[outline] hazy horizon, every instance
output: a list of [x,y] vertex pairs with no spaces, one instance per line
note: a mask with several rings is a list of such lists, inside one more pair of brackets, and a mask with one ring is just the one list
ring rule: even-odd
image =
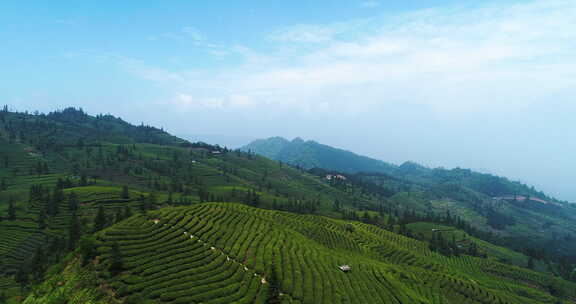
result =
[[576,144],[573,140],[576,84],[576,2],[565,0],[535,1],[465,1],[447,0],[390,2],[349,0],[314,2],[301,1],[261,3],[252,1],[227,3],[161,2],[76,3],[64,2],[31,5],[17,2],[0,4],[0,37],[6,42],[0,50],[1,102],[21,111],[51,111],[69,106],[82,107],[90,114],[111,113],[137,125],[142,122],[163,128],[173,134],[233,142],[276,136],[288,138],[300,137],[396,164],[411,160],[432,167],[462,167],[503,176],[529,184],[563,200],[576,201]]

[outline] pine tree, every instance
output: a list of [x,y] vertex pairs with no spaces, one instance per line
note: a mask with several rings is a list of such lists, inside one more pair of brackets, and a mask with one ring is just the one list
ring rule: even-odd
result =
[[29,281],[29,274],[28,270],[25,266],[21,266],[15,276],[15,280],[19,285],[20,283],[21,292],[23,293],[26,286],[28,285]]
[[96,248],[95,241],[93,237],[84,237],[80,240],[79,245],[79,249],[80,253],[82,256],[82,266],[86,265],[95,257],[97,253]]
[[96,216],[94,220],[94,223],[93,232],[96,232],[102,230],[106,225],[106,220],[107,222],[105,211],[102,205],[100,205]]
[[32,274],[34,281],[38,282],[43,280],[46,268],[46,256],[44,252],[41,247],[39,247],[33,257],[30,263],[30,268],[31,268],[33,272]]
[[73,250],[75,247],[77,242],[80,238],[81,234],[81,228],[78,221],[78,220],[76,213],[72,214],[71,223],[69,227],[68,236],[68,250]]
[[46,222],[46,214],[43,208],[42,210],[40,210],[38,217],[38,228],[41,230],[45,229],[47,227]]
[[438,249],[437,234],[433,232],[432,235],[431,239],[429,243],[429,250],[432,251],[438,251]]
[[123,220],[124,219],[124,215],[122,210],[121,209],[117,209],[114,217],[114,223],[117,223]]
[[156,205],[158,201],[156,193],[153,192],[148,195],[148,208],[146,209],[151,209]]
[[365,211],[363,214],[362,218],[362,222],[366,223],[370,223],[371,222],[371,218],[368,212],[369,211]]
[[130,217],[131,215],[132,217],[132,211],[130,207],[129,206],[125,206],[124,208],[123,217],[125,219]]
[[8,214],[8,215],[9,220],[15,220],[16,218],[16,210],[14,202],[14,199],[11,197],[9,201]]
[[123,269],[123,261],[119,246],[117,242],[115,242],[112,247],[111,252],[110,263],[109,270],[112,275],[115,276],[120,273]]
[[130,197],[130,195],[129,190],[127,186],[123,186],[122,193],[121,195],[122,199],[129,199]]
[[79,203],[78,200],[78,198],[75,192],[70,192],[69,196],[68,197],[68,210],[74,213],[77,211]]

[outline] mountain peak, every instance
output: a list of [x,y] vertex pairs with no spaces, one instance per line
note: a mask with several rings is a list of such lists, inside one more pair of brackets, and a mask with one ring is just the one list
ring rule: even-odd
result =
[[292,142],[292,143],[297,144],[301,144],[306,142],[300,137],[297,137],[293,139]]

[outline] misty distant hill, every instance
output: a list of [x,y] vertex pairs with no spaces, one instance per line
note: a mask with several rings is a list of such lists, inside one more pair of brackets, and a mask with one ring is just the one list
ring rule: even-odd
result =
[[524,184],[507,179],[507,178],[460,168],[449,169],[439,168],[428,168],[412,161],[408,161],[398,166],[379,160],[356,154],[346,150],[336,148],[313,141],[305,141],[299,137],[290,141],[279,136],[266,139],[256,140],[240,149],[250,151],[263,156],[307,169],[317,168],[344,173],[353,174],[364,179],[371,179],[394,178],[410,184],[412,189],[417,189],[427,191],[435,191],[439,188],[444,188],[448,185],[455,187],[461,192],[463,187],[493,198],[518,195],[522,194],[536,199],[557,201],[542,192]]
[[251,151],[255,153],[266,157],[302,167],[306,169],[317,168],[323,168],[348,173],[368,172],[383,173],[391,173],[396,170],[396,166],[385,162],[356,154],[352,152],[336,148],[313,141],[305,141],[298,137],[291,141],[281,137],[274,137],[266,139],[255,140],[241,149],[247,151]]

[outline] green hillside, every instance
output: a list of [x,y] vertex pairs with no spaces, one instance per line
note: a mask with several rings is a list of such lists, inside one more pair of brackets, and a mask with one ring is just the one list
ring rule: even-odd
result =
[[[328,185],[312,175],[265,158],[199,143],[190,143],[172,136],[161,130],[147,126],[136,127],[111,116],[89,116],[80,110],[67,109],[63,111],[49,114],[33,114],[0,111],[0,233],[3,241],[0,247],[0,287],[10,295],[18,294],[18,275],[23,272],[27,274],[25,285],[32,285],[41,281],[47,266],[61,259],[67,251],[76,247],[81,236],[87,235],[135,213],[176,205],[187,205],[204,201],[233,201],[268,208],[275,208],[299,212],[331,214],[331,202],[337,197],[352,200],[352,196]],[[45,255],[48,250],[48,255],[40,261],[44,265],[34,274],[31,265],[35,256]],[[99,213],[103,213],[103,221],[96,223]]]
[[[558,261],[564,259],[576,263],[576,216],[576,208],[571,204],[557,200],[530,186],[501,177],[460,168],[451,169],[437,168],[428,168],[413,162],[409,162],[396,166],[310,141],[304,141],[298,138],[291,142],[281,138],[272,138],[256,141],[242,148],[274,159],[309,169],[309,172],[321,178],[336,175],[343,175],[345,179],[331,180],[333,186],[345,190],[351,187],[358,189],[363,193],[369,193],[385,204],[395,206],[401,212],[415,212],[421,215],[426,214],[443,215],[448,211],[469,223],[483,239],[502,244],[520,251],[534,252],[544,250],[547,255]],[[543,254],[533,254],[535,258]]]
[[[136,215],[97,234],[95,244],[97,251],[96,257],[86,267],[94,270],[115,299],[155,303],[267,303],[276,297],[278,303],[540,303],[558,303],[558,299],[548,294],[551,288],[559,295],[570,297],[576,296],[576,284],[560,281],[551,276],[485,259],[464,255],[448,258],[428,250],[427,243],[408,238],[358,222],[349,222],[321,217],[258,209],[240,204],[218,203],[205,203],[188,207],[166,208],[143,215]],[[30,298],[27,303],[35,303],[30,299],[37,299],[38,303],[57,296],[55,288],[45,294]],[[351,269],[348,273],[339,269],[340,265],[349,265]]]
[[[503,198],[494,202],[473,186],[476,178],[450,176],[450,183],[461,183],[460,187],[438,187],[424,175],[421,182],[395,174],[369,173],[345,174],[344,178],[327,179],[326,175],[340,173],[318,169],[308,170],[247,152],[231,150],[203,143],[190,143],[151,126],[135,126],[110,115],[91,116],[78,109],[71,108],[47,114],[13,113],[5,109],[0,116],[0,303],[109,303],[559,303],[574,300],[574,261],[551,255],[540,247],[515,252],[510,231],[539,243],[549,240],[547,234],[540,238],[532,229],[538,225],[556,233],[556,243],[574,223],[570,213],[541,207],[521,208],[528,204],[537,204],[536,196],[524,200]],[[526,221],[517,226],[507,224],[505,233],[492,233],[490,216],[499,219],[517,211],[525,208]],[[440,226],[457,231],[455,241],[430,236],[430,230]],[[480,199],[482,208],[473,209],[472,197]],[[353,270],[346,273],[336,267],[349,264]],[[534,270],[525,269],[530,259]],[[569,208],[559,203],[555,208]]]
[[250,151],[263,156],[307,169],[318,168],[322,168],[349,173],[366,172],[373,172],[386,173],[394,171],[396,166],[381,161],[358,155],[354,153],[344,150],[335,148],[312,141],[305,141],[300,138],[289,141],[280,137],[274,137],[263,140],[257,140],[241,148],[244,151]]

